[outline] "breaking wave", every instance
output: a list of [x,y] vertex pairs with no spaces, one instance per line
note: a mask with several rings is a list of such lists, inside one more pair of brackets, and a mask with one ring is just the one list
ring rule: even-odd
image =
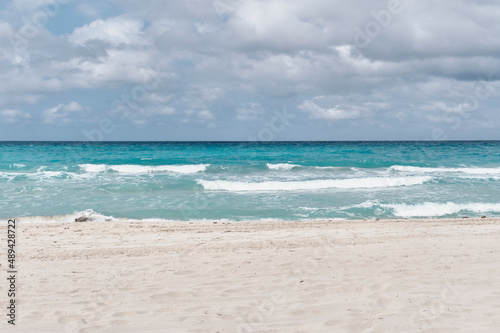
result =
[[462,212],[464,213],[468,212],[481,213],[485,213],[500,212],[500,203],[469,203],[459,204],[451,202],[443,203],[426,202],[419,204],[382,204],[381,207],[392,209],[393,215],[401,217],[437,217],[455,214]]
[[275,164],[267,163],[267,167],[271,170],[290,170],[295,167],[300,167],[300,165],[285,163],[281,163]]
[[407,172],[430,173],[438,172],[443,173],[454,173],[477,174],[496,174],[500,175],[500,168],[479,168],[475,167],[467,168],[438,168],[424,167],[408,166],[394,165],[389,168],[389,170]]
[[164,165],[154,166],[132,165],[116,165],[94,164],[82,164],[78,166],[86,172],[93,173],[101,173],[109,171],[114,171],[119,173],[130,174],[143,174],[159,172],[169,172],[185,174],[189,174],[201,172],[205,171],[209,164],[181,165]]
[[308,190],[314,190],[335,188],[342,189],[371,188],[378,188],[419,185],[434,179],[428,176],[414,177],[380,177],[364,178],[342,179],[312,180],[288,182],[273,181],[257,182],[225,181],[196,180],[205,190],[234,191],[285,191]]

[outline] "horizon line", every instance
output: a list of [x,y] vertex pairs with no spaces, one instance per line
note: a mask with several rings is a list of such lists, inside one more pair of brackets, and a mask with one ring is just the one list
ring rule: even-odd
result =
[[79,140],[0,140],[0,143],[26,143],[30,142],[49,143],[88,143],[92,144],[107,143],[186,143],[287,143],[285,142],[293,143],[297,143],[301,142],[306,143],[333,142],[500,142],[500,139],[471,139],[441,140],[421,139],[423,140],[277,140],[267,141],[255,140],[251,141],[247,140],[103,140],[99,141]]

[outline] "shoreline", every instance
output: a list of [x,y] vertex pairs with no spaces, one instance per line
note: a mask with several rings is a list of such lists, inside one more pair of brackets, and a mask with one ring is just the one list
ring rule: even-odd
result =
[[[500,218],[428,219],[314,221],[200,222],[132,222],[30,223],[18,225],[19,304],[16,330],[20,332],[94,332],[137,332],[258,332],[407,331],[430,330],[452,332],[463,330],[496,331],[500,329],[500,322],[497,315],[500,310]],[[6,323],[1,323],[0,330],[6,329]]]
[[[78,223],[208,223],[212,222],[223,223],[295,223],[316,222],[320,223],[325,222],[396,222],[405,221],[409,222],[414,221],[450,221],[473,220],[483,221],[492,220],[500,220],[500,216],[492,216],[482,215],[486,217],[475,216],[451,217],[413,217],[405,218],[401,217],[389,218],[381,218],[375,217],[358,219],[338,218],[315,218],[290,220],[290,219],[271,218],[242,220],[220,219],[201,219],[183,220],[156,218],[148,218],[140,219],[108,216],[100,214],[91,210],[94,216],[86,216],[82,214],[88,211],[79,212],[72,214],[44,216],[28,216],[5,218],[0,219],[0,223],[5,223],[9,220],[13,219],[24,224],[55,224]],[[74,219],[83,217],[83,219],[78,221]]]

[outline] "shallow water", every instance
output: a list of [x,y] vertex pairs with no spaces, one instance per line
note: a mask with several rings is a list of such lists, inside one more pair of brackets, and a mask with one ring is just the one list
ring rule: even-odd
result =
[[341,142],[211,143],[202,142],[188,143],[131,142],[127,143],[42,143],[38,142],[0,143],[0,218],[31,216],[67,215],[70,220],[74,213],[91,209],[105,216],[120,218],[147,219],[154,218],[176,220],[225,219],[234,220],[273,219],[293,220],[327,218],[347,219],[427,217],[500,216],[500,142],[476,142]]

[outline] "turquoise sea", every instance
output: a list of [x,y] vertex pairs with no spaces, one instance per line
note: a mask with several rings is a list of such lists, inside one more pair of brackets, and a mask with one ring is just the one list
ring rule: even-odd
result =
[[0,142],[0,219],[28,216],[30,221],[44,220],[72,221],[82,216],[97,220],[117,218],[183,220],[264,220],[411,218],[500,216],[500,141],[476,141],[468,142],[197,142]]

